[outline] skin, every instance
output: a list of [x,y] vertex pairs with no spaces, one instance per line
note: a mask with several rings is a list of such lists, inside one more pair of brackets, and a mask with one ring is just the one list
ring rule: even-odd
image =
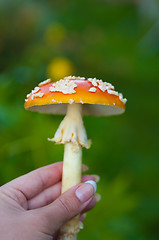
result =
[[78,199],[75,193],[77,189],[86,185],[85,181],[92,180],[96,180],[95,176],[87,175],[83,175],[82,182],[61,195],[60,196],[61,189],[62,167],[62,163],[61,162],[43,167],[18,178],[0,187],[0,235],[2,240],[46,240],[57,239],[58,231],[62,225],[75,216],[81,213],[81,220],[85,212],[93,208],[96,202],[93,189],[89,191],[86,202],[82,202]]

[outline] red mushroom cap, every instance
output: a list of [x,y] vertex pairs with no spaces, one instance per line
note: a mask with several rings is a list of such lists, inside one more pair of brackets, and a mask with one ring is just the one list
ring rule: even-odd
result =
[[123,99],[122,94],[115,91],[113,86],[109,83],[104,82],[95,78],[89,78],[87,79],[78,77],[74,77],[69,76],[56,82],[53,82],[49,79],[39,84],[39,86],[34,89],[31,93],[27,95],[27,99],[25,101],[25,108],[32,111],[36,111],[41,112],[55,114],[66,114],[66,104],[79,103],[83,104],[83,113],[87,115],[111,115],[120,114],[125,111],[125,107],[126,99]]

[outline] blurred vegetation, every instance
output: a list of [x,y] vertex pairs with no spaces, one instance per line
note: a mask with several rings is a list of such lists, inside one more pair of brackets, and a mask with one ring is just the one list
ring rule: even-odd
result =
[[25,96],[40,82],[51,76],[53,80],[72,74],[77,76],[96,77],[112,83],[118,91],[123,93],[128,100],[126,114],[106,118],[102,117],[85,117],[84,120],[88,135],[92,140],[93,144],[90,150],[83,150],[83,160],[90,168],[89,173],[97,173],[102,177],[97,190],[102,194],[102,200],[93,211],[88,214],[85,223],[85,228],[79,235],[79,239],[137,240],[159,240],[159,165],[158,128],[159,116],[158,105],[159,71],[159,4],[157,0],[133,1],[98,0],[42,1],[30,0],[26,1],[14,0],[0,0],[0,146],[0,180],[1,184],[41,166],[54,162],[63,160],[63,146],[56,145],[47,141],[48,136],[52,138],[63,116],[43,115],[26,111],[23,106]]

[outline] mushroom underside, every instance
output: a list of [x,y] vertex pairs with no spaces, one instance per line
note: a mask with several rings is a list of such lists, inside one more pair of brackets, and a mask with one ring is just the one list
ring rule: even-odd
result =
[[[83,113],[84,115],[88,115],[105,116],[122,114],[125,110],[125,109],[113,106],[108,105],[96,104],[82,104],[83,106]],[[69,103],[60,103],[58,104],[40,105],[35,105],[28,108],[27,109],[31,111],[35,111],[43,113],[54,114],[65,115],[67,110],[67,104]]]

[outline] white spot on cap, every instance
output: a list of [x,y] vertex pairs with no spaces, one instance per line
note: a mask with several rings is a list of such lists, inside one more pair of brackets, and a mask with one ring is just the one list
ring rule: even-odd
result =
[[125,105],[127,101],[127,99],[126,98],[125,98],[121,100]]
[[34,97],[43,97],[44,95],[45,94],[40,92],[35,94],[34,93]]
[[62,79],[52,84],[52,86],[48,89],[52,92],[62,92],[64,94],[71,94],[77,92],[73,89],[76,87],[77,87],[77,86],[73,80],[65,79],[64,80]]
[[88,90],[91,92],[96,92],[97,89],[94,87],[92,87]]
[[40,89],[39,87],[35,87],[34,90],[33,89],[31,93],[33,94],[37,93]]
[[93,86],[98,86],[96,78],[88,78],[88,81],[92,83]]
[[68,103],[71,104],[75,103],[74,102],[74,100],[73,99],[69,99]]
[[68,76],[63,79],[65,80],[85,80],[85,77],[83,77],[77,76],[79,77],[73,76]]
[[51,79],[48,79],[38,84],[39,87],[41,87],[51,82]]
[[88,81],[91,82],[93,86],[98,87],[101,91],[106,92],[104,91],[112,89],[113,91],[114,87],[114,86],[109,83],[105,82],[104,82],[101,80],[94,78],[88,78]]
[[115,91],[111,90],[107,90],[109,94],[113,94],[114,95],[119,96],[119,93]]
[[121,93],[119,93],[119,98],[125,105],[127,101],[127,99],[125,98],[123,98],[123,94]]
[[27,93],[27,98],[29,98],[31,94],[30,92],[28,95]]

